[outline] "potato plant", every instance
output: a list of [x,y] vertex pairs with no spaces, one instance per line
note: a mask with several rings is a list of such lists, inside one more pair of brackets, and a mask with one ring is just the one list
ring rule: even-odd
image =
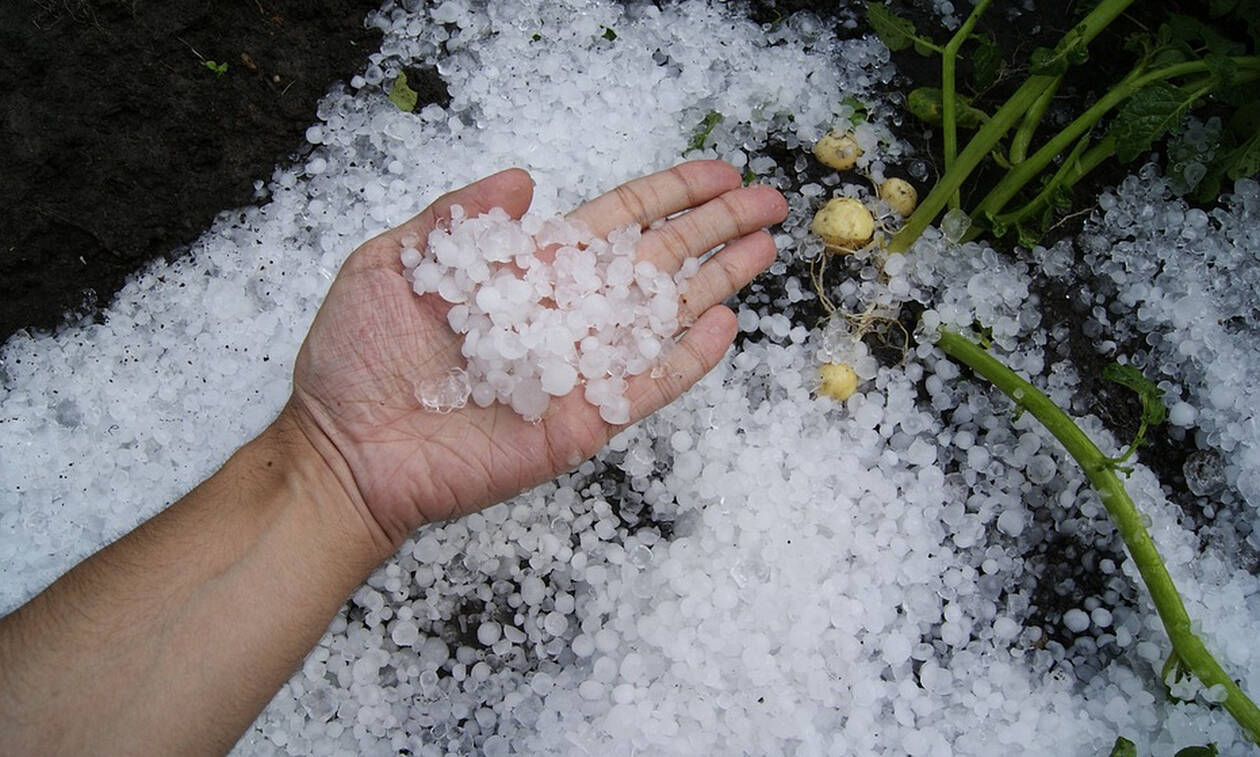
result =
[[[1028,78],[993,113],[984,113],[958,92],[957,61],[969,55],[974,83],[979,89],[991,84],[1001,57],[993,42],[973,30],[992,0],[981,0],[945,45],[935,43],[879,2],[868,4],[868,21],[888,47],[941,58],[941,87],[915,90],[906,100],[914,116],[942,130],[944,174],[885,247],[888,253],[908,253],[925,229],[944,212],[962,213],[962,191],[984,160],[992,161],[1004,171],[996,183],[965,212],[971,222],[963,238],[1014,236],[1019,243],[1030,247],[1069,204],[1071,188],[1105,161],[1115,159],[1125,164],[1143,156],[1184,122],[1188,114],[1203,107],[1226,113],[1226,127],[1213,154],[1201,156],[1202,173],[1191,182],[1199,200],[1215,200],[1223,181],[1260,173],[1260,56],[1256,55],[1257,36],[1256,3],[1245,0],[1216,0],[1209,13],[1247,29],[1249,43],[1237,43],[1196,18],[1172,14],[1156,30],[1131,37],[1125,45],[1135,58],[1131,70],[1057,132],[1043,138],[1054,97],[1069,69],[1087,63],[1090,43],[1135,1],[1101,0],[1051,49],[1037,49],[1027,63]],[[1081,467],[1116,526],[1150,594],[1173,647],[1164,669],[1165,681],[1189,672],[1206,687],[1224,692],[1220,702],[1251,741],[1260,745],[1260,711],[1201,641],[1138,510],[1123,486],[1124,464],[1144,441],[1147,430],[1163,421],[1165,412],[1158,388],[1130,366],[1112,365],[1102,376],[1138,392],[1144,410],[1137,436],[1120,457],[1107,458],[1067,414],[1027,380],[1014,373],[973,339],[944,326],[932,334],[940,349],[1012,398],[1019,412],[1029,412],[1057,439]],[[881,188],[880,196],[898,213],[900,197]],[[1132,754],[1132,744],[1121,736],[1112,754]],[[960,148],[959,132],[974,132]]]

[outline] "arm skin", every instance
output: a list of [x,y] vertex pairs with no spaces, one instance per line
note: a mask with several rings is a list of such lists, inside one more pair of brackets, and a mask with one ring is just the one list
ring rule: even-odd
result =
[[224,754],[318,640],[339,606],[384,555],[363,522],[353,517],[346,495],[287,411],[269,429],[235,453],[217,473],[165,511],[79,565],[0,624],[0,754]]
[[[550,478],[596,452],[619,427],[607,426],[577,392],[556,400],[541,423],[529,424],[498,405],[439,415],[421,411],[411,392],[415,381],[459,365],[458,340],[445,326],[446,305],[433,296],[417,298],[403,278],[399,255],[405,235],[425,236],[458,202],[471,216],[499,205],[518,218],[530,204],[533,183],[523,171],[509,169],[441,198],[413,220],[366,243],[348,259],[331,288],[296,361],[293,396],[274,423],[233,455],[218,472],[168,509],[67,573],[0,623],[0,754],[213,754],[227,752],[314,645],[348,595],[416,529],[423,524],[473,512]],[[779,193],[764,187],[741,187],[739,173],[723,162],[690,163],[625,184],[573,212],[597,232],[672,216],[662,227],[645,232],[641,253],[668,271],[720,244],[726,246],[703,264],[680,306],[691,326],[665,361],[662,378],[636,377],[627,391],[636,421],[675,398],[717,363],[735,336],[734,315],[720,303],[774,260],[774,245],[762,227],[782,220],[787,207]]]

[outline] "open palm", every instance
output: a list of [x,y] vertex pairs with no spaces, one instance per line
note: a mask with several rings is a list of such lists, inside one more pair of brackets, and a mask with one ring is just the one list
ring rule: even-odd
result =
[[[529,209],[533,186],[526,172],[512,168],[444,196],[412,220],[367,242],[347,259],[319,312],[296,361],[293,397],[287,409],[319,443],[362,513],[395,546],[420,524],[477,511],[572,468],[598,451],[619,428],[604,422],[578,389],[554,400],[541,421],[532,424],[498,402],[484,409],[471,404],[446,415],[423,410],[413,392],[417,383],[462,366],[461,339],[446,323],[448,304],[435,294],[417,297],[404,277],[400,256],[404,236],[426,238],[429,231],[449,218],[450,205],[460,204],[471,217],[500,206],[517,219]],[[714,366],[734,338],[735,318],[721,302],[773,261],[776,249],[762,227],[782,220],[787,208],[781,196],[769,187],[742,187],[738,171],[723,162],[690,162],[631,182],[582,206],[571,215],[600,235],[634,222],[645,230],[638,255],[666,271],[676,271],[686,258],[726,245],[701,266],[680,303],[680,323],[692,323],[654,378],[644,374],[629,381],[632,423],[671,401]],[[653,230],[647,227],[662,217],[670,219]]]

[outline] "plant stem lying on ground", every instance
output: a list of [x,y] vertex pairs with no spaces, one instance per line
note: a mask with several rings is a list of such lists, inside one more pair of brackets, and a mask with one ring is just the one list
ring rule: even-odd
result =
[[[1196,105],[1210,101],[1237,109],[1232,120],[1236,148],[1205,158],[1207,175],[1214,177],[1203,185],[1216,197],[1222,175],[1233,179],[1260,170],[1260,101],[1253,90],[1260,73],[1260,57],[1255,54],[1257,35],[1247,6],[1223,1],[1212,5],[1213,18],[1231,13],[1245,21],[1251,41],[1239,44],[1193,17],[1170,13],[1157,32],[1133,35],[1124,45],[1139,54],[1132,69],[1084,111],[1035,150],[1032,143],[1068,70],[1088,60],[1088,45],[1135,1],[1102,0],[1050,50],[1040,48],[1030,57],[1028,77],[991,116],[973,106],[957,92],[956,66],[964,44],[971,40],[972,85],[981,91],[991,83],[997,53],[995,44],[972,30],[991,2],[981,0],[943,49],[918,34],[913,25],[876,1],[868,5],[868,21],[891,50],[913,48],[921,55],[941,55],[941,89],[919,88],[906,101],[913,115],[942,129],[945,172],[886,247],[887,253],[905,253],[946,207],[960,208],[960,189],[987,156],[1006,172],[972,211],[971,238],[985,231],[999,237],[1014,229],[1025,246],[1037,238],[1028,226],[1035,219],[1046,229],[1055,210],[1067,209],[1070,187],[1112,156],[1126,163],[1148,152],[1162,137],[1178,127]],[[1144,440],[1146,431],[1162,422],[1165,411],[1158,388],[1131,366],[1110,365],[1102,377],[1126,385],[1141,395],[1144,411],[1138,436],[1119,458],[1106,458],[1064,411],[980,347],[954,331],[940,329],[937,345],[946,353],[998,387],[1045,426],[1082,467],[1117,528],[1147,588],[1174,648],[1162,678],[1189,671],[1208,689],[1225,692],[1221,702],[1253,743],[1260,744],[1260,710],[1227,674],[1194,632],[1182,601],[1138,511],[1116,473]],[[957,150],[958,127],[976,129],[965,148]],[[1006,151],[1000,143],[1013,128],[1015,132]],[[1094,132],[1103,118],[1109,121],[1099,135]]]
[[977,344],[956,332],[943,328],[939,332],[937,346],[953,359],[968,366],[979,376],[989,381],[1014,401],[1018,407],[1029,412],[1056,438],[1083,469],[1091,485],[1098,493],[1150,593],[1152,600],[1172,644],[1175,657],[1208,688],[1222,687],[1226,693],[1222,704],[1238,723],[1252,742],[1260,745],[1260,710],[1224,670],[1192,629],[1191,620],[1157,549],[1142,521],[1142,517],[1115,471],[1116,461],[1106,457],[1071,418],[1033,385],[1016,374]]
[[[972,85],[982,89],[994,73],[997,46],[972,30],[990,3],[980,1],[943,50],[926,47],[906,20],[897,26],[882,5],[870,5],[868,15],[881,38],[891,37],[890,46],[915,44],[921,55],[941,54],[941,89],[917,89],[907,98],[912,114],[942,129],[944,174],[888,246],[892,252],[904,252],[946,207],[961,209],[961,189],[987,156],[1005,171],[999,182],[968,213],[973,222],[968,240],[986,231],[1000,237],[1013,230],[1027,247],[1040,237],[1032,228],[1036,215],[1043,231],[1051,225],[1055,211],[1069,208],[1071,186],[1111,156],[1127,163],[1148,152],[1165,134],[1176,131],[1192,110],[1207,103],[1233,110],[1229,133],[1236,146],[1202,156],[1206,173],[1193,181],[1215,198],[1223,176],[1234,180],[1260,167],[1260,101],[1253,90],[1260,75],[1260,56],[1255,55],[1255,31],[1247,44],[1230,40],[1209,25],[1187,16],[1171,14],[1155,33],[1133,34],[1124,44],[1137,55],[1131,71],[1076,118],[1029,155],[1034,138],[1068,69],[1088,60],[1088,45],[1135,0],[1103,0],[1051,49],[1037,49],[1028,61],[1029,76],[991,117],[971,105],[956,90],[956,65],[964,43],[972,42]],[[959,154],[957,128],[979,128]],[[1008,150],[1001,150],[1001,141],[1014,129]],[[1093,133],[1104,118],[1109,122],[1096,138]],[[1035,198],[1018,197],[1031,185]],[[1227,8],[1220,13],[1243,12]]]
[[[1202,61],[1193,61],[1163,67],[1143,74],[1136,70],[1027,159],[1015,165],[976,207],[972,215],[996,214],[1025,186],[1050,165],[1052,161],[1071,145],[1086,136],[1101,118],[1121,103],[1148,86],[1176,77],[1209,73],[1209,63]],[[1235,81],[1240,83],[1260,78],[1260,59],[1239,57],[1227,59],[1239,68]],[[1183,95],[1183,102],[1186,107],[1212,90],[1216,86],[1210,76],[1193,83],[1194,88]],[[1055,185],[1051,180],[1046,189],[1053,189]],[[1183,113],[1185,109],[1179,108],[1177,114]]]
[[[1031,75],[977,132],[958,156],[956,160],[888,245],[891,252],[905,252],[909,247],[935,219],[983,159],[1021,118],[1035,109],[1047,90],[1058,86],[1062,71],[1056,71],[1051,74]],[[1082,54],[1087,45],[1135,0],[1103,0],[1059,42],[1053,54],[1064,61]],[[945,113],[953,113],[956,106],[956,93],[942,89],[942,119],[946,134],[953,128],[953,122],[945,117]],[[1052,68],[1052,61],[1043,61],[1041,65]]]

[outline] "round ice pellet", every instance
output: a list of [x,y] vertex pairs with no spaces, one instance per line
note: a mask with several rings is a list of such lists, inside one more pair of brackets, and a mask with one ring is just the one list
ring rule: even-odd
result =
[[1074,633],[1079,633],[1083,632],[1089,628],[1091,620],[1089,614],[1078,608],[1073,608],[1064,613],[1063,618],[1064,626],[1070,631]]
[[501,636],[501,628],[498,623],[491,621],[481,623],[477,630],[477,638],[480,643],[485,646],[490,646],[497,642]]

